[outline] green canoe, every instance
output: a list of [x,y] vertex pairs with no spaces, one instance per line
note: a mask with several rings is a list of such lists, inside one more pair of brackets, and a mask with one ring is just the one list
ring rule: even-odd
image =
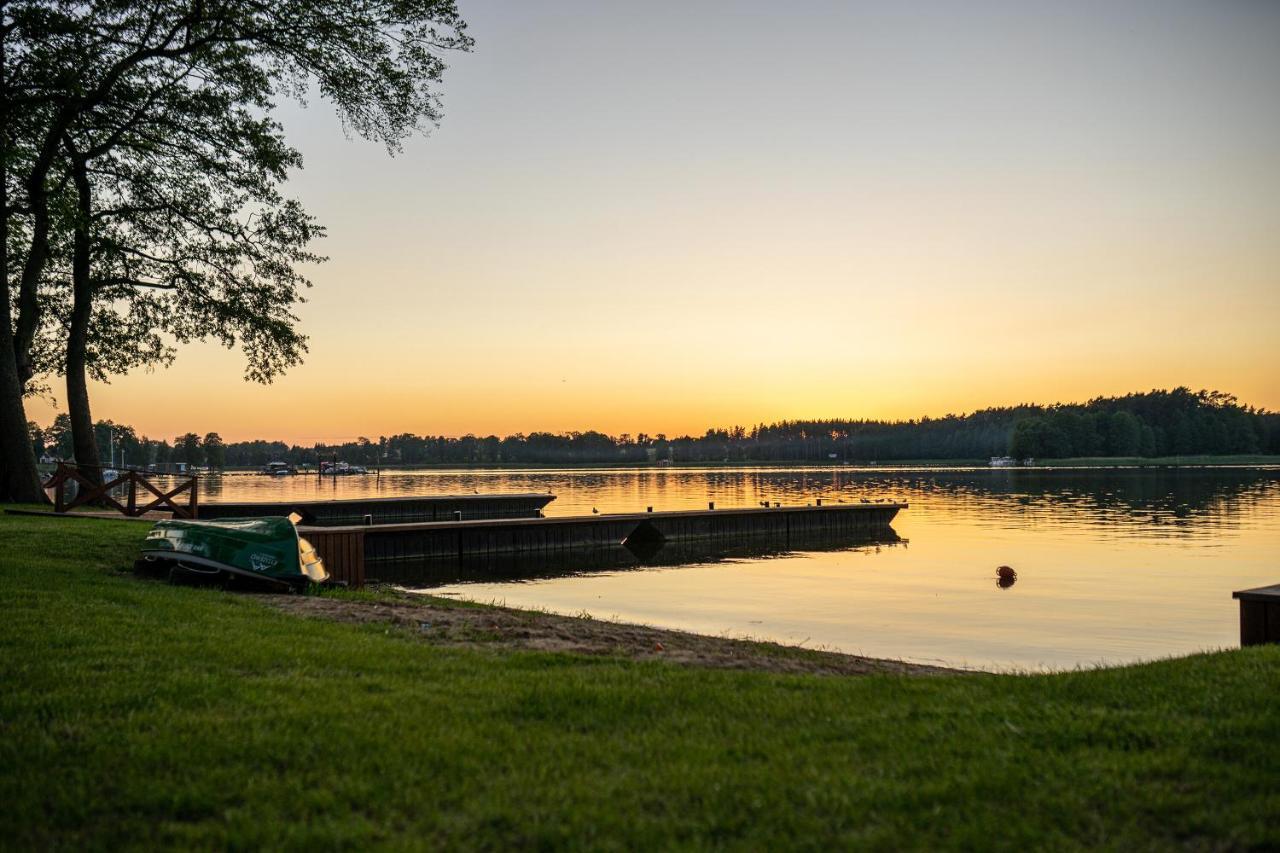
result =
[[157,522],[142,544],[141,569],[168,569],[173,580],[176,572],[188,578],[203,576],[211,578],[250,578],[275,584],[299,587],[309,582],[322,582],[328,577],[322,562],[310,544],[299,536],[293,521],[288,517],[222,518],[216,521],[168,520]]

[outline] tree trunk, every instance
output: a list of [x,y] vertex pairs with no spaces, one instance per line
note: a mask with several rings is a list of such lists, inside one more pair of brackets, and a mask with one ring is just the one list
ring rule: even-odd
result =
[[65,365],[67,402],[71,426],[74,457],[82,475],[94,483],[101,483],[100,458],[90,408],[87,384],[87,352],[90,322],[93,308],[89,227],[92,210],[91,189],[83,161],[73,165],[73,177],[77,192],[78,204],[73,243],[72,283],[73,287],[73,305],[69,326]]
[[17,324],[12,335],[10,349],[14,351],[19,380],[24,390],[35,374],[32,351],[40,319],[40,304],[37,297],[39,280],[43,273],[48,256],[49,211],[42,178],[39,186],[34,180],[30,182],[30,198],[32,235],[20,281]]
[[[4,283],[0,290],[0,502],[47,503],[48,499],[41,487],[23,401],[23,386],[15,355],[8,272],[9,215],[6,164],[9,159],[8,129],[0,128],[0,221],[0,274]],[[5,87],[3,57],[0,51],[0,90]],[[4,104],[3,114],[8,116],[8,105]]]
[[14,356],[7,281],[0,302],[0,502],[47,503],[48,499],[41,486],[23,402],[22,388]]

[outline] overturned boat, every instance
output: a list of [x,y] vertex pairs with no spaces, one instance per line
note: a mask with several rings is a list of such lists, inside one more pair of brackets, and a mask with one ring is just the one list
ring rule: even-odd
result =
[[154,575],[167,575],[172,582],[234,583],[248,581],[272,587],[300,589],[311,583],[322,583],[329,578],[322,561],[311,544],[299,536],[296,526],[297,516],[284,517],[230,518],[211,521],[165,520],[157,523],[144,540],[136,567],[141,572]]

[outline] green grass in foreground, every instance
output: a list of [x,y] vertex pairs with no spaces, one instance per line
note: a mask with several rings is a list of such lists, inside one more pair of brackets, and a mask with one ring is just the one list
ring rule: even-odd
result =
[[0,846],[23,848],[157,846],[667,847],[943,847],[1274,848],[1280,845],[1280,647],[1257,648],[1114,670],[1039,676],[844,679],[708,670],[565,655],[440,649],[396,630],[298,619],[271,611],[254,598],[139,581],[125,575],[143,525],[0,516]]

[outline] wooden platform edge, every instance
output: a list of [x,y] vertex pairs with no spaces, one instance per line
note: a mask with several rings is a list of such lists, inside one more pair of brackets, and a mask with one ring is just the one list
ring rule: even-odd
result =
[[1236,591],[1231,596],[1239,601],[1240,641],[1242,647],[1272,643],[1280,643],[1280,584]]
[[[813,512],[844,512],[886,510],[900,511],[909,508],[909,503],[884,502],[865,504],[825,504],[818,506],[748,507],[627,513],[605,513],[589,515],[559,516],[528,518],[453,520],[430,522],[408,522],[374,525],[378,533],[391,533],[414,529],[441,530],[451,528],[473,529],[519,525],[553,526],[564,524],[577,524],[586,521],[600,522],[605,521],[642,521],[646,519],[761,514],[759,515]],[[308,533],[319,530],[339,531],[370,530],[370,525],[349,525],[325,527],[300,524],[299,529]]]
[[324,567],[332,581],[344,583],[351,588],[361,588],[365,582],[364,536],[366,527],[336,531],[332,528],[317,528],[299,529],[299,533],[314,547],[324,563]]
[[300,500],[292,501],[287,499],[263,501],[215,501],[202,503],[201,507],[221,508],[226,507],[271,507],[288,505],[302,507],[323,506],[336,504],[347,505],[366,505],[380,503],[431,501],[444,503],[453,502],[481,502],[487,500],[541,500],[543,507],[557,499],[555,494],[537,492],[525,493],[481,493],[459,494],[405,495],[334,499]]

